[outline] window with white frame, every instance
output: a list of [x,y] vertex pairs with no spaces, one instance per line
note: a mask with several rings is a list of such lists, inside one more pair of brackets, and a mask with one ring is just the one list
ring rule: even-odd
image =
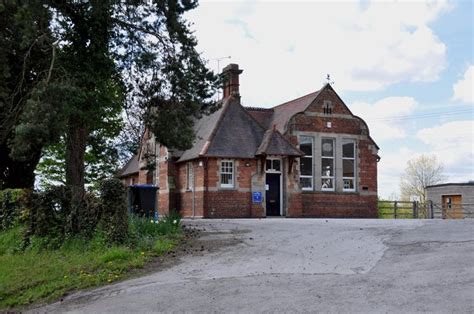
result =
[[186,173],[186,189],[188,190],[192,190],[193,188],[194,175],[193,172],[193,166],[192,162],[188,162],[187,164]]
[[233,188],[234,186],[234,164],[233,160],[222,160],[221,162],[220,175],[220,186],[223,188]]
[[300,158],[300,184],[303,190],[313,190],[313,138],[308,136],[300,136],[300,145],[299,147],[302,152],[306,155]]
[[335,191],[334,172],[335,150],[335,143],[334,139],[324,138],[321,141],[321,191]]
[[266,171],[269,172],[281,172],[281,160],[279,159],[270,158],[266,160]]
[[344,139],[342,143],[342,147],[343,177],[343,191],[355,191],[355,141],[350,139]]

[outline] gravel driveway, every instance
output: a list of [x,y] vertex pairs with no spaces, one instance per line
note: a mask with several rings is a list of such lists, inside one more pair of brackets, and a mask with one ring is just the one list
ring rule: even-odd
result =
[[243,220],[187,220],[186,224],[206,229],[202,241],[219,241],[229,244],[201,256],[186,255],[179,264],[160,272],[93,290],[70,295],[62,302],[33,310],[39,312],[123,313],[164,312],[321,312],[451,312],[474,313],[474,220],[396,220],[272,219]]

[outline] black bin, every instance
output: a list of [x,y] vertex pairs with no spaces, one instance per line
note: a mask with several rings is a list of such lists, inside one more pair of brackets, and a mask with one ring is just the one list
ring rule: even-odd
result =
[[158,187],[154,185],[148,185],[145,184],[141,185],[133,185],[129,186],[128,193],[129,212],[136,214],[142,217],[152,218],[157,221],[158,217],[158,214],[156,206],[156,199]]

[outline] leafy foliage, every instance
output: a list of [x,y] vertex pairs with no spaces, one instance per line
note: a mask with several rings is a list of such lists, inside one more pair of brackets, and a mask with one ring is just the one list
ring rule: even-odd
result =
[[[37,196],[41,207],[36,207],[37,214],[53,221],[67,217],[64,233],[72,234],[88,233],[90,216],[84,184],[93,183],[115,171],[118,153],[113,143],[123,125],[122,112],[137,112],[136,121],[144,120],[146,127],[152,131],[159,142],[168,147],[181,149],[188,148],[194,140],[193,125],[194,119],[215,109],[215,105],[210,99],[217,83],[216,77],[208,70],[196,49],[197,42],[183,16],[188,11],[197,6],[197,1],[101,1],[49,0],[40,2],[30,1],[3,1],[0,7],[0,26],[5,27],[0,30],[0,59],[5,82],[0,88],[1,107],[0,114],[0,180],[6,185],[33,185],[34,170],[39,160],[43,159],[38,171],[46,181],[65,182],[68,200],[59,197],[58,190]],[[124,146],[128,150],[133,149],[128,138]],[[60,206],[60,214],[53,213],[54,206]],[[41,222],[38,231],[47,223]]]
[[12,227],[18,225],[23,218],[24,213],[23,212],[25,206],[27,205],[26,202],[29,193],[27,190],[17,189],[7,189],[5,190],[0,190],[0,230],[5,230]]
[[112,243],[122,243],[126,240],[128,233],[128,214],[126,204],[126,189],[119,179],[110,179],[102,182],[101,187],[101,213],[102,211],[101,223],[102,229],[105,233],[109,242]]
[[[25,246],[31,245],[32,240],[35,236],[41,238],[46,247],[56,248],[61,246],[66,239],[70,238],[75,234],[72,230],[75,223],[73,219],[71,203],[71,192],[67,186],[54,186],[44,191],[34,192],[31,197],[31,204],[26,215],[27,221],[26,225]],[[87,194],[81,205],[81,216],[84,223],[81,227],[81,236],[86,238],[92,235],[99,219],[99,215],[100,201],[93,194]]]
[[[28,120],[24,118],[28,113],[27,107],[29,100],[33,101],[35,91],[39,85],[49,82],[54,61],[54,48],[50,28],[51,12],[39,1],[16,1],[6,0],[0,2],[0,188],[33,188],[34,178],[33,171],[40,157],[45,138],[42,134],[48,129],[36,128],[40,132],[34,136],[32,140],[23,143],[23,147],[28,148],[29,154],[24,155],[19,159],[12,157],[12,143],[15,139],[15,128],[20,127],[24,133],[26,129],[31,129],[32,124],[22,125]],[[49,114],[44,114],[39,119],[45,125],[50,121]],[[48,113],[46,109],[41,113]]]
[[[118,149],[113,141],[106,137],[97,136],[93,139],[90,139],[85,151],[85,183],[92,188],[96,187],[97,183],[115,174],[117,170]],[[55,185],[66,183],[65,172],[65,141],[62,136],[58,143],[50,145],[44,149],[42,157],[36,169],[39,187],[45,189]]]

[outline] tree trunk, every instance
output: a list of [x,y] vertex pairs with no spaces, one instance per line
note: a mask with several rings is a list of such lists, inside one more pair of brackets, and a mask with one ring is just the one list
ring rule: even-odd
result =
[[69,119],[66,145],[66,185],[71,193],[70,214],[67,228],[69,233],[76,234],[80,233],[83,227],[83,223],[86,219],[85,206],[84,202],[85,190],[84,184],[85,184],[84,174],[85,168],[84,162],[87,139],[87,129],[85,125],[85,121],[81,118],[77,117],[72,117]]

